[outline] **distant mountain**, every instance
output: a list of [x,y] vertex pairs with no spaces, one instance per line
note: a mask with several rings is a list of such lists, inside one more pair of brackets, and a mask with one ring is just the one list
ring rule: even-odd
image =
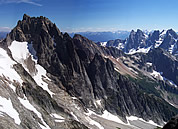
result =
[[[156,30],[152,32],[148,33],[146,33],[138,29],[136,32],[133,29],[130,33],[129,37],[124,40],[111,40],[106,43],[105,42],[105,46],[115,47],[122,50],[127,53],[132,54],[137,52],[141,52],[146,53],[150,50],[154,48],[158,48],[158,47],[162,48],[170,53],[174,55],[177,55],[178,53],[178,36],[176,32],[174,30],[170,29],[166,31],[164,30],[160,32],[159,30]],[[114,42],[114,44],[111,44],[111,42]],[[121,42],[118,42],[119,41]]]
[[[91,40],[95,42],[100,42],[98,41],[103,42],[110,40],[119,39],[124,39],[128,37],[129,33],[129,31],[121,31],[111,32],[107,31],[109,32],[77,32],[77,34],[80,34]],[[72,38],[75,34],[76,33],[69,33],[69,34]]]
[[6,36],[8,32],[0,32],[0,40],[6,37]]

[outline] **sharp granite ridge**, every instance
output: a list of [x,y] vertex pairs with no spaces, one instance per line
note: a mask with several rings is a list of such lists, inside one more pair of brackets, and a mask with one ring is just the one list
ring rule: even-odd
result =
[[[165,81],[155,77],[154,70],[165,70],[161,67],[157,67],[156,56],[162,56],[165,60],[170,59],[169,63],[174,66],[166,72],[170,72],[173,68],[176,72],[177,62],[174,58],[169,58],[162,49],[155,50],[147,54],[128,55],[116,48],[98,46],[93,42],[82,36],[77,34],[72,38],[66,33],[62,34],[55,24],[45,17],[30,17],[24,13],[23,19],[18,21],[17,25],[0,44],[0,50],[1,54],[0,59],[6,59],[11,61],[12,63],[8,65],[9,70],[12,71],[14,76],[10,77],[9,73],[1,73],[1,86],[0,88],[2,99],[7,101],[11,100],[11,105],[14,109],[17,115],[13,116],[0,108],[1,128],[15,128],[19,129],[24,128],[41,129],[85,129],[89,128],[94,129],[111,129],[116,128],[129,129],[137,129],[144,128],[153,129],[157,126],[163,126],[165,122],[178,113],[176,96],[178,92],[177,87],[170,84],[169,80]],[[172,71],[170,80],[174,78],[173,74],[178,75]],[[167,99],[170,93],[172,95]],[[139,35],[143,35],[139,31]],[[165,77],[168,74],[164,73]],[[177,85],[176,79],[174,81]]]

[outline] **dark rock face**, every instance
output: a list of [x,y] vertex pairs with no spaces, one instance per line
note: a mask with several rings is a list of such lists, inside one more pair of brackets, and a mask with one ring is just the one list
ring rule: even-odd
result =
[[154,32],[149,34],[148,39],[146,41],[148,46],[152,46],[151,45],[155,46],[156,41],[158,41],[160,37],[160,34],[159,29],[158,31],[154,31]]
[[163,128],[164,129],[177,129],[178,127],[178,115],[172,118],[171,119]]
[[[168,107],[168,104],[162,99],[150,94],[142,92],[139,88],[139,86],[129,81],[129,79],[119,74],[114,70],[114,66],[112,62],[108,59],[104,58],[104,56],[108,56],[119,57],[125,54],[121,51],[114,48],[104,48],[98,46],[93,42],[80,35],[76,35],[72,38],[66,33],[62,34],[56,26],[56,25],[44,17],[40,17],[36,18],[24,15],[23,20],[18,22],[18,24],[7,37],[12,41],[14,40],[21,41],[26,41],[33,44],[34,49],[36,50],[38,59],[38,63],[46,69],[48,73],[52,74],[51,79],[57,83],[61,81],[62,85],[61,88],[65,89],[70,95],[79,98],[85,106],[85,107],[94,109],[96,112],[100,113],[106,109],[111,112],[121,116],[123,118],[127,115],[135,115],[139,117],[145,118],[147,120],[151,119],[157,122],[162,122],[162,120],[166,121],[176,114],[177,110],[172,107]],[[132,31],[127,44],[127,49],[140,47],[145,47],[146,43],[145,41],[145,37],[142,31],[138,30],[136,32]],[[95,106],[95,99],[99,99],[103,102],[103,106]],[[34,94],[34,92],[30,90],[28,86],[23,90],[28,92],[28,95]],[[50,99],[49,101],[45,102],[49,105],[54,105]],[[153,61],[155,60],[155,64],[157,64],[156,57]],[[140,41],[143,44],[139,44]],[[47,97],[45,95],[44,99]]]
[[139,47],[142,48],[146,46],[146,42],[145,44],[146,38],[144,34],[141,30],[138,29],[137,32],[135,32],[132,30],[128,39],[127,42],[125,49],[126,52],[130,52],[128,51],[133,48],[136,49]]
[[[178,50],[177,48],[178,42],[177,43],[178,36],[176,32],[173,30],[171,29],[167,31],[166,34],[166,35],[163,42],[160,46],[162,48],[166,50],[167,51],[171,51],[171,54],[176,54]],[[173,49],[172,51],[168,49],[172,47],[171,46],[173,46],[172,50]]]
[[154,49],[152,50],[147,54],[150,62],[152,62],[155,66],[157,71],[162,72],[162,75],[168,79],[173,81],[174,83],[178,85],[178,68],[177,70],[178,63],[176,59],[175,61],[175,57],[174,57],[165,51],[165,50],[158,48],[159,49]]

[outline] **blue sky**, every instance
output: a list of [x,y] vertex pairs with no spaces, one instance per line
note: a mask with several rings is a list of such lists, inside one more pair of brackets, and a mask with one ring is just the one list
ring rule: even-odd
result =
[[12,28],[16,25],[17,21],[22,19],[23,14],[25,13],[31,16],[44,16],[49,18],[52,22],[56,23],[60,30],[69,32],[86,31],[104,31],[127,30],[137,29],[148,30],[152,30],[159,29],[159,30],[172,28],[178,32],[178,0],[0,0],[0,30],[8,30],[8,28]]

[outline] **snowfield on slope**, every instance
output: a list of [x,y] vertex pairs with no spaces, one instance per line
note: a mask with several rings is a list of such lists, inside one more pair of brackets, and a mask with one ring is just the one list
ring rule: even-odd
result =
[[37,71],[35,72],[38,72],[34,74],[33,77],[37,84],[50,94],[51,96],[51,98],[54,93],[49,90],[48,85],[47,83],[43,81],[42,77],[44,77],[49,80],[50,80],[46,75],[46,71],[43,67],[38,64],[37,63],[36,51],[34,49],[31,44],[26,43],[28,42],[23,42],[13,41],[11,45],[10,47],[9,45],[9,49],[11,50],[13,58],[19,63],[22,64],[22,65],[29,74],[31,74],[29,70],[27,69],[27,65],[25,64],[25,60],[31,56],[32,57],[33,57],[32,59],[35,63],[35,67]]
[[42,121],[45,126],[44,126],[39,123],[39,126],[43,129],[50,129],[50,128],[44,121],[40,112],[38,111],[37,110],[33,105],[31,105],[27,98],[21,99],[23,98],[18,97],[19,100],[22,105],[26,108],[34,112]]
[[20,83],[22,83],[23,82],[21,78],[18,74],[13,68],[13,65],[17,63],[11,59],[8,55],[6,51],[4,49],[0,48],[0,74],[1,76],[5,76],[7,78],[12,81],[15,80],[19,82]]
[[12,118],[13,118],[16,124],[20,125],[21,121],[19,117],[19,113],[15,110],[12,103],[10,99],[7,99],[0,96],[0,114],[2,117],[4,113],[5,113],[11,117]]

